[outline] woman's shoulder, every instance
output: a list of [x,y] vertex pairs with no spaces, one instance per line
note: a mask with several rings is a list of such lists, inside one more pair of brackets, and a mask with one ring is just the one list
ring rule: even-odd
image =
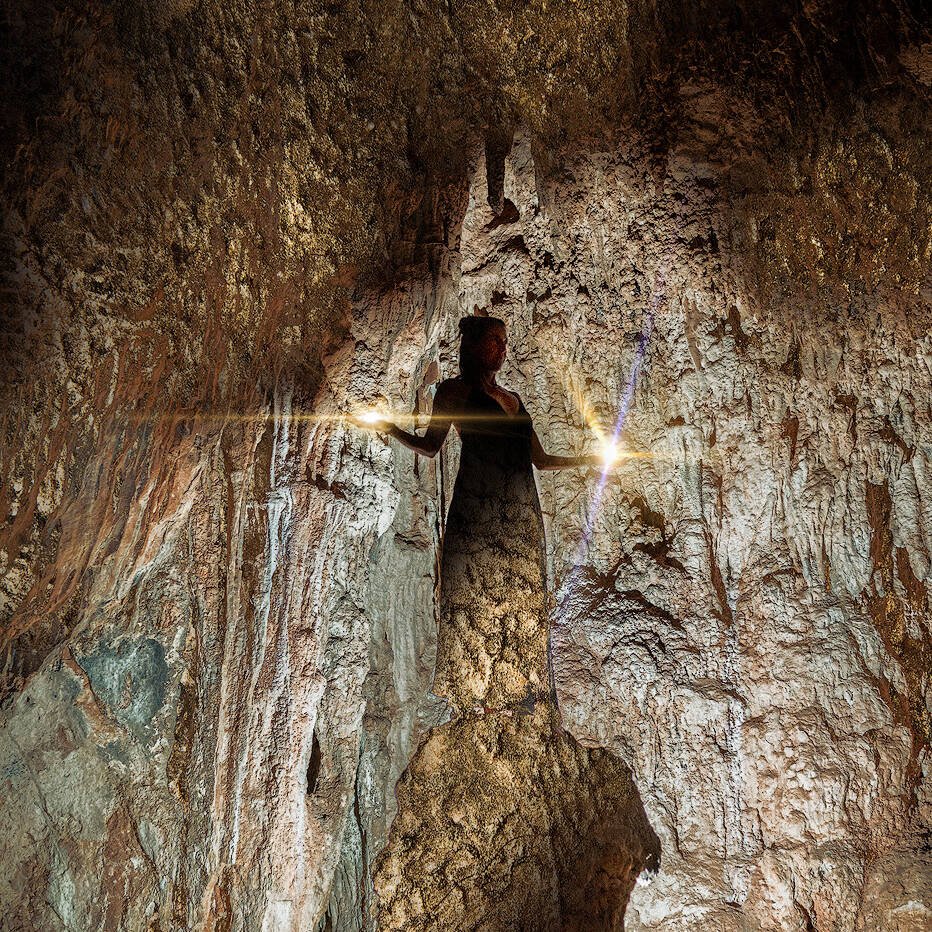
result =
[[436,397],[444,396],[452,399],[469,396],[470,387],[461,377],[453,377],[444,380],[439,383],[436,392]]
[[468,384],[460,378],[455,377],[442,380],[437,387],[434,399],[434,409],[454,410],[461,407],[467,402],[470,390]]
[[517,411],[514,413],[527,413],[527,410],[521,397],[517,392],[509,388],[503,386],[504,391],[505,391],[514,398],[517,403]]

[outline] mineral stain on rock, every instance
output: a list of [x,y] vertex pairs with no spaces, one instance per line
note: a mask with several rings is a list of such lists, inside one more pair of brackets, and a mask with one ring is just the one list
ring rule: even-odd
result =
[[921,779],[920,756],[932,746],[932,713],[927,697],[929,678],[932,674],[932,633],[925,621],[928,615],[928,601],[925,587],[912,570],[906,550],[894,546],[891,519],[892,502],[888,483],[866,483],[866,507],[872,534],[870,552],[873,572],[865,597],[868,613],[890,655],[897,660],[905,681],[905,694],[900,695],[893,684],[884,684],[884,694],[890,704],[894,719],[908,726],[912,739],[912,751],[907,775],[909,795],[915,794],[917,782]]
[[143,741],[153,741],[152,721],[163,706],[169,674],[164,648],[160,642],[152,638],[135,639],[124,637],[109,643],[102,643],[92,652],[77,658],[79,664],[86,673],[95,695],[107,705],[115,717]]

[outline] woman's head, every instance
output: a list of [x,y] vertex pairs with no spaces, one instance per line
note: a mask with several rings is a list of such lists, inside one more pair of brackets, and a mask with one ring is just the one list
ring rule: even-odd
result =
[[461,337],[460,348],[460,370],[463,377],[468,379],[480,377],[484,373],[494,373],[500,369],[505,360],[507,341],[504,321],[496,317],[468,316],[459,320],[459,329]]

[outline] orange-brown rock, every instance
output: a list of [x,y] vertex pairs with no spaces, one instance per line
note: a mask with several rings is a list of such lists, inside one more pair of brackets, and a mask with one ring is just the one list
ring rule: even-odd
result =
[[[3,208],[0,381],[0,912],[10,929],[387,929],[371,877],[398,810],[394,789],[443,716],[429,693],[435,667],[437,558],[457,449],[430,464],[340,418],[362,405],[425,413],[436,381],[455,372],[455,321],[478,303],[507,319],[513,354],[501,380],[522,395],[547,446],[564,453],[595,445],[582,411],[606,425],[628,403],[624,441],[635,454],[608,480],[595,512],[593,476],[541,476],[556,687],[572,755],[555,733],[545,744],[564,768],[577,753],[625,764],[573,797],[596,804],[607,785],[640,802],[662,849],[659,873],[632,889],[623,918],[628,929],[921,929],[930,923],[929,605],[930,528],[930,40],[921,2],[581,3],[182,0],[115,3],[32,0],[6,7],[0,108]],[[565,835],[549,801],[521,812],[566,849],[592,812],[574,811]],[[636,863],[634,841],[615,875],[623,899]],[[399,800],[434,813],[404,782]],[[529,751],[511,780],[530,786]],[[538,867],[549,901],[563,885]],[[627,382],[647,333],[637,383]],[[478,729],[512,728],[493,716]]]

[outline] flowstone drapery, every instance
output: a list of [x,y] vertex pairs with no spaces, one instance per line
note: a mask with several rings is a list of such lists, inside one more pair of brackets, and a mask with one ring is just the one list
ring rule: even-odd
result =
[[[540,475],[555,683],[567,744],[541,712],[476,718],[472,768],[545,802],[512,823],[551,831],[552,854],[534,843],[535,901],[569,916],[578,879],[553,874],[557,848],[581,851],[580,877],[593,867],[573,840],[602,799],[603,781],[582,780],[567,799],[542,774],[546,762],[571,775],[580,759],[624,762],[594,765],[627,801],[635,789],[662,850],[659,872],[629,894],[627,929],[912,930],[930,925],[930,735],[929,730],[930,412],[930,49],[927,12],[919,0],[698,3],[596,0],[583,4],[254,0],[94,3],[28,0],[7,6],[0,111],[4,210],[0,326],[0,913],[13,929],[357,930],[380,927],[379,896],[403,913],[426,880],[399,885],[407,810],[438,818],[421,778],[454,779],[422,750],[446,744],[441,707],[429,694],[435,664],[437,559],[457,450],[432,465],[339,419],[362,405],[423,414],[436,381],[455,372],[455,320],[478,304],[507,320],[512,353],[501,380],[524,397],[546,446],[562,453],[589,451],[586,418],[613,421],[641,352],[622,439],[640,455],[610,478],[595,510],[592,476]],[[612,877],[631,880],[640,828]],[[479,843],[487,825],[456,809]]]

